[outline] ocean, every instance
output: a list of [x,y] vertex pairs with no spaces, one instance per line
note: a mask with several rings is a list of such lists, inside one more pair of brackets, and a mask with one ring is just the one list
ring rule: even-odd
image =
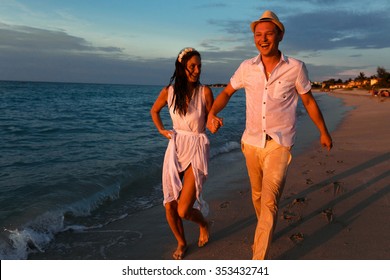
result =
[[[56,234],[66,231],[80,231],[102,227],[119,219],[162,203],[161,178],[162,161],[168,141],[158,133],[151,120],[149,110],[163,86],[88,84],[31,82],[16,82],[0,81],[0,259],[28,259],[29,254],[36,252],[44,252],[46,245],[56,241]],[[220,115],[224,120],[223,132],[213,135],[207,132],[211,143],[211,161],[218,160],[218,155],[234,152],[240,149],[240,140],[245,124],[245,95],[240,91],[234,95],[226,108]],[[331,103],[321,101],[330,98],[325,94],[315,94],[317,101],[324,112],[333,110],[335,106],[342,107],[341,101],[333,97]],[[336,120],[331,122],[331,130],[335,128],[344,111],[340,110],[327,116]],[[298,128],[308,116],[299,102],[298,111]],[[166,128],[170,128],[170,118],[166,108],[161,115]],[[215,97],[222,88],[212,88]],[[314,139],[305,137],[308,145]]]

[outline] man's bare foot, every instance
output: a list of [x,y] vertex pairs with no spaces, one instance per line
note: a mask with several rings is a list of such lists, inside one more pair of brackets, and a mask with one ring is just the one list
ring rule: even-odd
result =
[[176,250],[173,254],[173,258],[177,260],[181,260],[183,259],[188,247],[185,245],[178,245],[177,249]]
[[209,239],[209,222],[206,221],[206,225],[202,227],[201,225],[200,230],[200,234],[198,242],[198,247],[203,247],[208,243]]

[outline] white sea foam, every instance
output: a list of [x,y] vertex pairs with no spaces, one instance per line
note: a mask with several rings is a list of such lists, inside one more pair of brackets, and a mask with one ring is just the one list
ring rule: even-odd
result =
[[232,141],[228,141],[230,142],[227,142],[221,146],[218,147],[214,149],[211,149],[210,156],[211,159],[219,155],[224,153],[228,153],[234,150],[240,149],[240,143]]

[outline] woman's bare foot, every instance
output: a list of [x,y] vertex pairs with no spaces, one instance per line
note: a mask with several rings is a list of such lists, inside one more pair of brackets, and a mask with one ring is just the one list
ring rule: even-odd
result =
[[198,247],[203,247],[208,243],[209,239],[209,222],[206,221],[206,225],[200,227],[200,234],[198,242]]
[[182,260],[184,257],[188,247],[185,245],[178,245],[178,246],[176,250],[173,254],[173,258],[177,260]]

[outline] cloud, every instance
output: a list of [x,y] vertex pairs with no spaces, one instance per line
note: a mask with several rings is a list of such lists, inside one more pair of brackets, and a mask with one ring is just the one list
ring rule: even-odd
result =
[[210,3],[198,5],[195,7],[203,9],[216,8],[224,8],[228,6],[226,3],[222,2],[208,2]]
[[[328,50],[340,48],[350,47],[358,49],[374,49],[387,48],[390,44],[390,36],[387,36],[386,30],[390,30],[390,22],[387,14],[383,12],[383,5],[389,8],[389,4],[378,5],[378,6],[373,5],[370,9],[362,9],[357,12],[353,2],[342,3],[344,7],[336,0],[308,0],[304,1],[296,1],[294,10],[299,9],[300,6],[305,5],[305,10],[301,9],[299,13],[293,12],[289,6],[285,6],[280,9],[279,17],[286,27],[286,32],[283,44],[285,48],[294,53],[304,51],[311,51]],[[246,20],[218,20],[210,19],[208,23],[219,28],[224,33],[230,34],[239,40],[247,40],[251,35],[249,28],[250,19]],[[329,5],[334,5],[332,9],[327,8],[325,11],[323,7],[329,7]]]
[[232,19],[220,20],[210,19],[206,22],[211,25],[219,27],[220,31],[224,32],[225,33],[238,36],[238,38],[242,38],[246,34],[244,33],[250,34],[249,23],[248,21],[238,20],[230,20]]
[[[313,65],[309,63],[307,64],[306,65],[309,73],[309,77],[314,83],[314,81],[319,82],[326,80],[333,79],[339,79],[346,80],[352,77],[356,77],[356,75],[351,75],[353,72],[354,67],[350,66],[346,66],[340,67],[341,66],[323,65]],[[322,77],[320,78],[322,79],[318,80],[314,77]]]
[[[166,85],[174,69],[174,57],[150,59],[132,56],[123,52],[121,48],[113,46],[95,46],[83,38],[72,36],[63,31],[55,31],[23,26],[13,26],[0,23],[0,37],[8,40],[0,40],[0,80],[58,81],[63,82],[88,82]],[[209,43],[204,42],[203,47],[210,50],[202,51],[203,64],[205,65],[202,79],[203,83],[227,82],[244,56],[248,54],[247,50],[243,48],[222,51],[213,47],[213,39]]]
[[351,47],[357,49],[379,49],[388,47],[390,44],[390,37],[385,35],[383,31],[390,29],[390,22],[386,14],[375,11],[370,11],[363,13],[356,13],[349,11],[336,10],[331,13],[325,13],[321,11],[317,11],[296,15],[292,15],[285,19],[286,32],[285,39],[289,48],[293,51],[310,51],[327,50],[347,47]]
[[[367,6],[367,2],[359,3],[352,1],[341,2],[334,0],[303,0],[301,1],[294,1],[293,5],[282,5],[274,4],[269,8],[276,12],[286,27],[286,33],[280,47],[283,52],[305,61],[308,66],[310,76],[317,80],[335,78],[339,74],[341,79],[348,79],[347,75],[354,72],[358,69],[372,73],[377,61],[373,61],[379,53],[385,53],[390,45],[390,36],[387,36],[387,32],[390,28],[390,22],[387,15],[382,11],[390,9],[390,4],[385,1],[379,1]],[[213,57],[222,61],[238,60],[241,56],[241,60],[256,55],[257,51],[253,43],[252,34],[248,27],[249,23],[253,18],[245,20],[232,20],[228,18],[223,20],[209,20],[208,23],[220,30],[222,34],[228,34],[230,41],[226,41],[224,37],[216,37],[202,41],[202,45],[207,51],[214,52]],[[219,54],[222,49],[226,50],[226,46],[231,46],[230,52]],[[351,58],[357,58],[353,62]]]
[[75,51],[82,52],[93,52],[120,53],[123,51],[119,48],[110,46],[108,47],[94,47],[84,39],[70,35],[62,31],[54,31],[30,27],[24,26],[12,26],[4,24],[0,24],[0,37],[7,39],[0,42],[0,48],[3,50],[11,49],[21,51],[50,52],[71,52]]
[[7,40],[0,40],[0,80],[58,81],[69,82],[91,82],[114,83],[138,83],[158,84],[162,82],[160,76],[170,66],[167,59],[148,60],[132,57],[123,53],[122,49],[114,46],[94,46],[85,39],[73,36],[61,31],[54,31],[23,26],[11,26],[4,24],[0,24],[0,37]]
[[[0,41],[0,79],[38,80],[53,81],[147,84],[163,85],[167,83],[173,71],[175,57],[151,58],[136,57],[111,41],[106,46],[93,43],[88,39],[72,35],[64,30],[50,30],[18,25],[8,25],[0,23],[0,38],[7,38]],[[390,23],[382,11],[390,5],[380,1],[365,9],[353,5],[353,1],[346,3],[333,0],[303,0],[294,2],[294,9],[287,4],[274,4],[267,8],[274,9],[286,26],[286,35],[280,47],[284,53],[303,59],[307,63],[310,75],[315,80],[325,79],[331,75],[350,73],[358,68],[359,63],[363,70],[377,66],[357,61],[366,59],[373,52],[385,53],[386,49],[390,44],[390,38],[386,33],[390,27]],[[210,30],[216,30],[214,34],[204,33],[197,43],[202,54],[203,66],[202,82],[207,83],[226,83],[243,60],[255,56],[258,52],[254,45],[249,23],[258,16],[261,4],[257,5],[252,11],[254,15],[245,14],[245,18],[237,16],[208,19]],[[217,2],[205,5],[193,4],[199,9],[227,9],[230,4]],[[343,56],[339,59],[331,55],[338,55],[341,49]],[[338,63],[344,58],[351,58],[343,63]]]

